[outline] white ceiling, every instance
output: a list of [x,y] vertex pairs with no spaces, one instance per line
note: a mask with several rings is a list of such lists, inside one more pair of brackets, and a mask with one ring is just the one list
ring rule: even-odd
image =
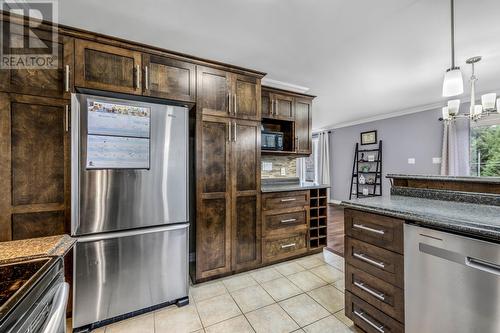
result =
[[[134,0],[65,0],[59,2],[59,21],[63,24],[128,39],[206,58],[267,72],[269,78],[311,88],[310,93],[318,96],[314,103],[313,128],[325,128],[441,102],[442,75],[450,65],[449,0],[209,0]],[[455,0],[456,14],[456,56],[458,65],[462,66],[466,79],[470,74],[470,67],[465,64],[465,58],[482,54],[483,60],[477,67],[479,91],[500,90],[500,0]]]

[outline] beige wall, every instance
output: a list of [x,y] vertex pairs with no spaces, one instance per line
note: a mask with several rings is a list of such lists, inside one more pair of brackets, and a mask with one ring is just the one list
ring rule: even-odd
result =
[[[277,156],[261,155],[261,162],[272,162],[272,171],[261,171],[261,178],[277,178],[292,177],[296,177],[296,157],[284,156]],[[286,175],[281,175],[281,169],[283,166],[285,169]]]

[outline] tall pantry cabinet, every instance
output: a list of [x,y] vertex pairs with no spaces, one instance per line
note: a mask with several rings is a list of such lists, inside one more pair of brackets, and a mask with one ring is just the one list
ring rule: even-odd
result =
[[261,110],[260,96],[261,90],[260,77],[233,73],[209,67],[197,66],[197,88],[196,163],[196,272],[195,277],[198,282],[212,277],[258,266],[261,261],[260,176],[260,126]]

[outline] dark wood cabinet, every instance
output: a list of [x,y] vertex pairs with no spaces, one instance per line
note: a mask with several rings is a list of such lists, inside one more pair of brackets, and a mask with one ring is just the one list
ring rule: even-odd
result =
[[251,121],[203,115],[201,121],[198,125],[197,182],[198,203],[196,228],[197,248],[196,280],[204,279],[243,269],[252,268],[260,264],[261,258],[260,179],[260,123]]
[[61,234],[69,231],[69,223],[70,213],[69,209],[70,177],[69,167],[70,159],[69,108],[68,100],[22,95],[1,93],[0,98],[0,135],[2,158],[0,165],[0,182],[3,190],[0,196],[0,240],[20,239]]
[[260,122],[240,120],[232,120],[232,128],[234,132],[232,138],[232,162],[231,166],[232,178],[232,250],[232,258],[233,270],[239,270],[247,268],[252,268],[261,263],[261,228],[260,205],[261,196],[260,193]]
[[312,99],[300,98],[295,98],[295,114],[294,118],[295,122],[296,146],[296,150],[297,154],[310,155],[312,152]]
[[273,118],[272,110],[271,93],[267,90],[263,88],[261,90],[261,114],[262,118]]
[[196,98],[196,66],[191,63],[157,55],[143,54],[143,76],[144,80],[143,85],[144,95],[181,101],[194,102]]
[[392,332],[404,332],[404,293],[403,220],[387,216],[356,210],[346,209],[344,213],[346,234],[345,241],[345,256],[346,268],[345,272],[346,300],[346,316],[352,319],[356,325],[369,332],[375,332],[373,325],[384,326],[384,330]]
[[261,117],[261,109],[260,98],[261,94],[260,79],[253,77],[234,74],[232,76],[232,88],[233,92],[231,96],[233,96],[234,102],[233,109],[232,107],[233,112],[232,116],[236,118],[260,121]]
[[260,78],[231,73],[209,67],[197,66],[197,102],[203,115],[211,115],[251,120],[260,121],[261,115],[261,106],[259,102],[261,94]]
[[265,129],[269,131],[274,131],[283,132],[283,144],[284,150],[276,152],[270,151],[266,151],[267,154],[309,155],[312,153],[312,101],[315,96],[296,93],[268,87],[262,87],[261,97],[262,122]]
[[[59,35],[58,41],[52,45],[57,52],[57,68],[52,69],[46,68],[6,69],[0,70],[0,90],[2,91],[30,95],[69,99],[73,88],[74,46],[74,40],[69,37]],[[31,43],[35,43],[34,39],[39,39],[44,42],[48,43],[52,43],[52,34],[48,32],[35,29],[36,36],[34,32]],[[23,42],[23,36],[17,33],[23,29],[11,29],[9,37],[13,40],[19,39],[21,45]],[[17,52],[22,54],[25,50],[23,47],[18,49],[12,49],[11,52]]]
[[263,231],[262,245],[263,247],[263,262],[267,264],[306,253],[309,249],[307,232],[309,224],[309,199],[310,195],[309,191],[291,191],[287,192],[265,193],[262,198],[263,202],[262,209]]
[[197,106],[203,115],[212,115],[225,117],[229,116],[232,111],[230,101],[234,101],[231,96],[231,76],[229,72],[224,71],[208,67],[201,66],[197,66]]
[[76,39],[75,44],[75,86],[94,89],[133,94],[142,95],[142,58],[140,52],[85,40]]
[[196,279],[203,279],[230,272],[231,268],[231,162],[230,119],[204,115],[197,127],[198,144],[197,153],[197,183],[196,240],[197,247],[196,252]]
[[290,96],[282,94],[272,93],[271,96],[271,100],[272,118],[277,119],[294,121],[294,100],[293,96]]

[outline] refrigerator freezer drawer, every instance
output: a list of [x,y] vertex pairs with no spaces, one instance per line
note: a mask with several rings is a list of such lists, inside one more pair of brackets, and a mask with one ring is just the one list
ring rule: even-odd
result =
[[188,296],[188,224],[179,224],[153,228],[84,237],[79,238],[74,250],[74,287],[73,310],[73,328],[80,327],[152,306]]

